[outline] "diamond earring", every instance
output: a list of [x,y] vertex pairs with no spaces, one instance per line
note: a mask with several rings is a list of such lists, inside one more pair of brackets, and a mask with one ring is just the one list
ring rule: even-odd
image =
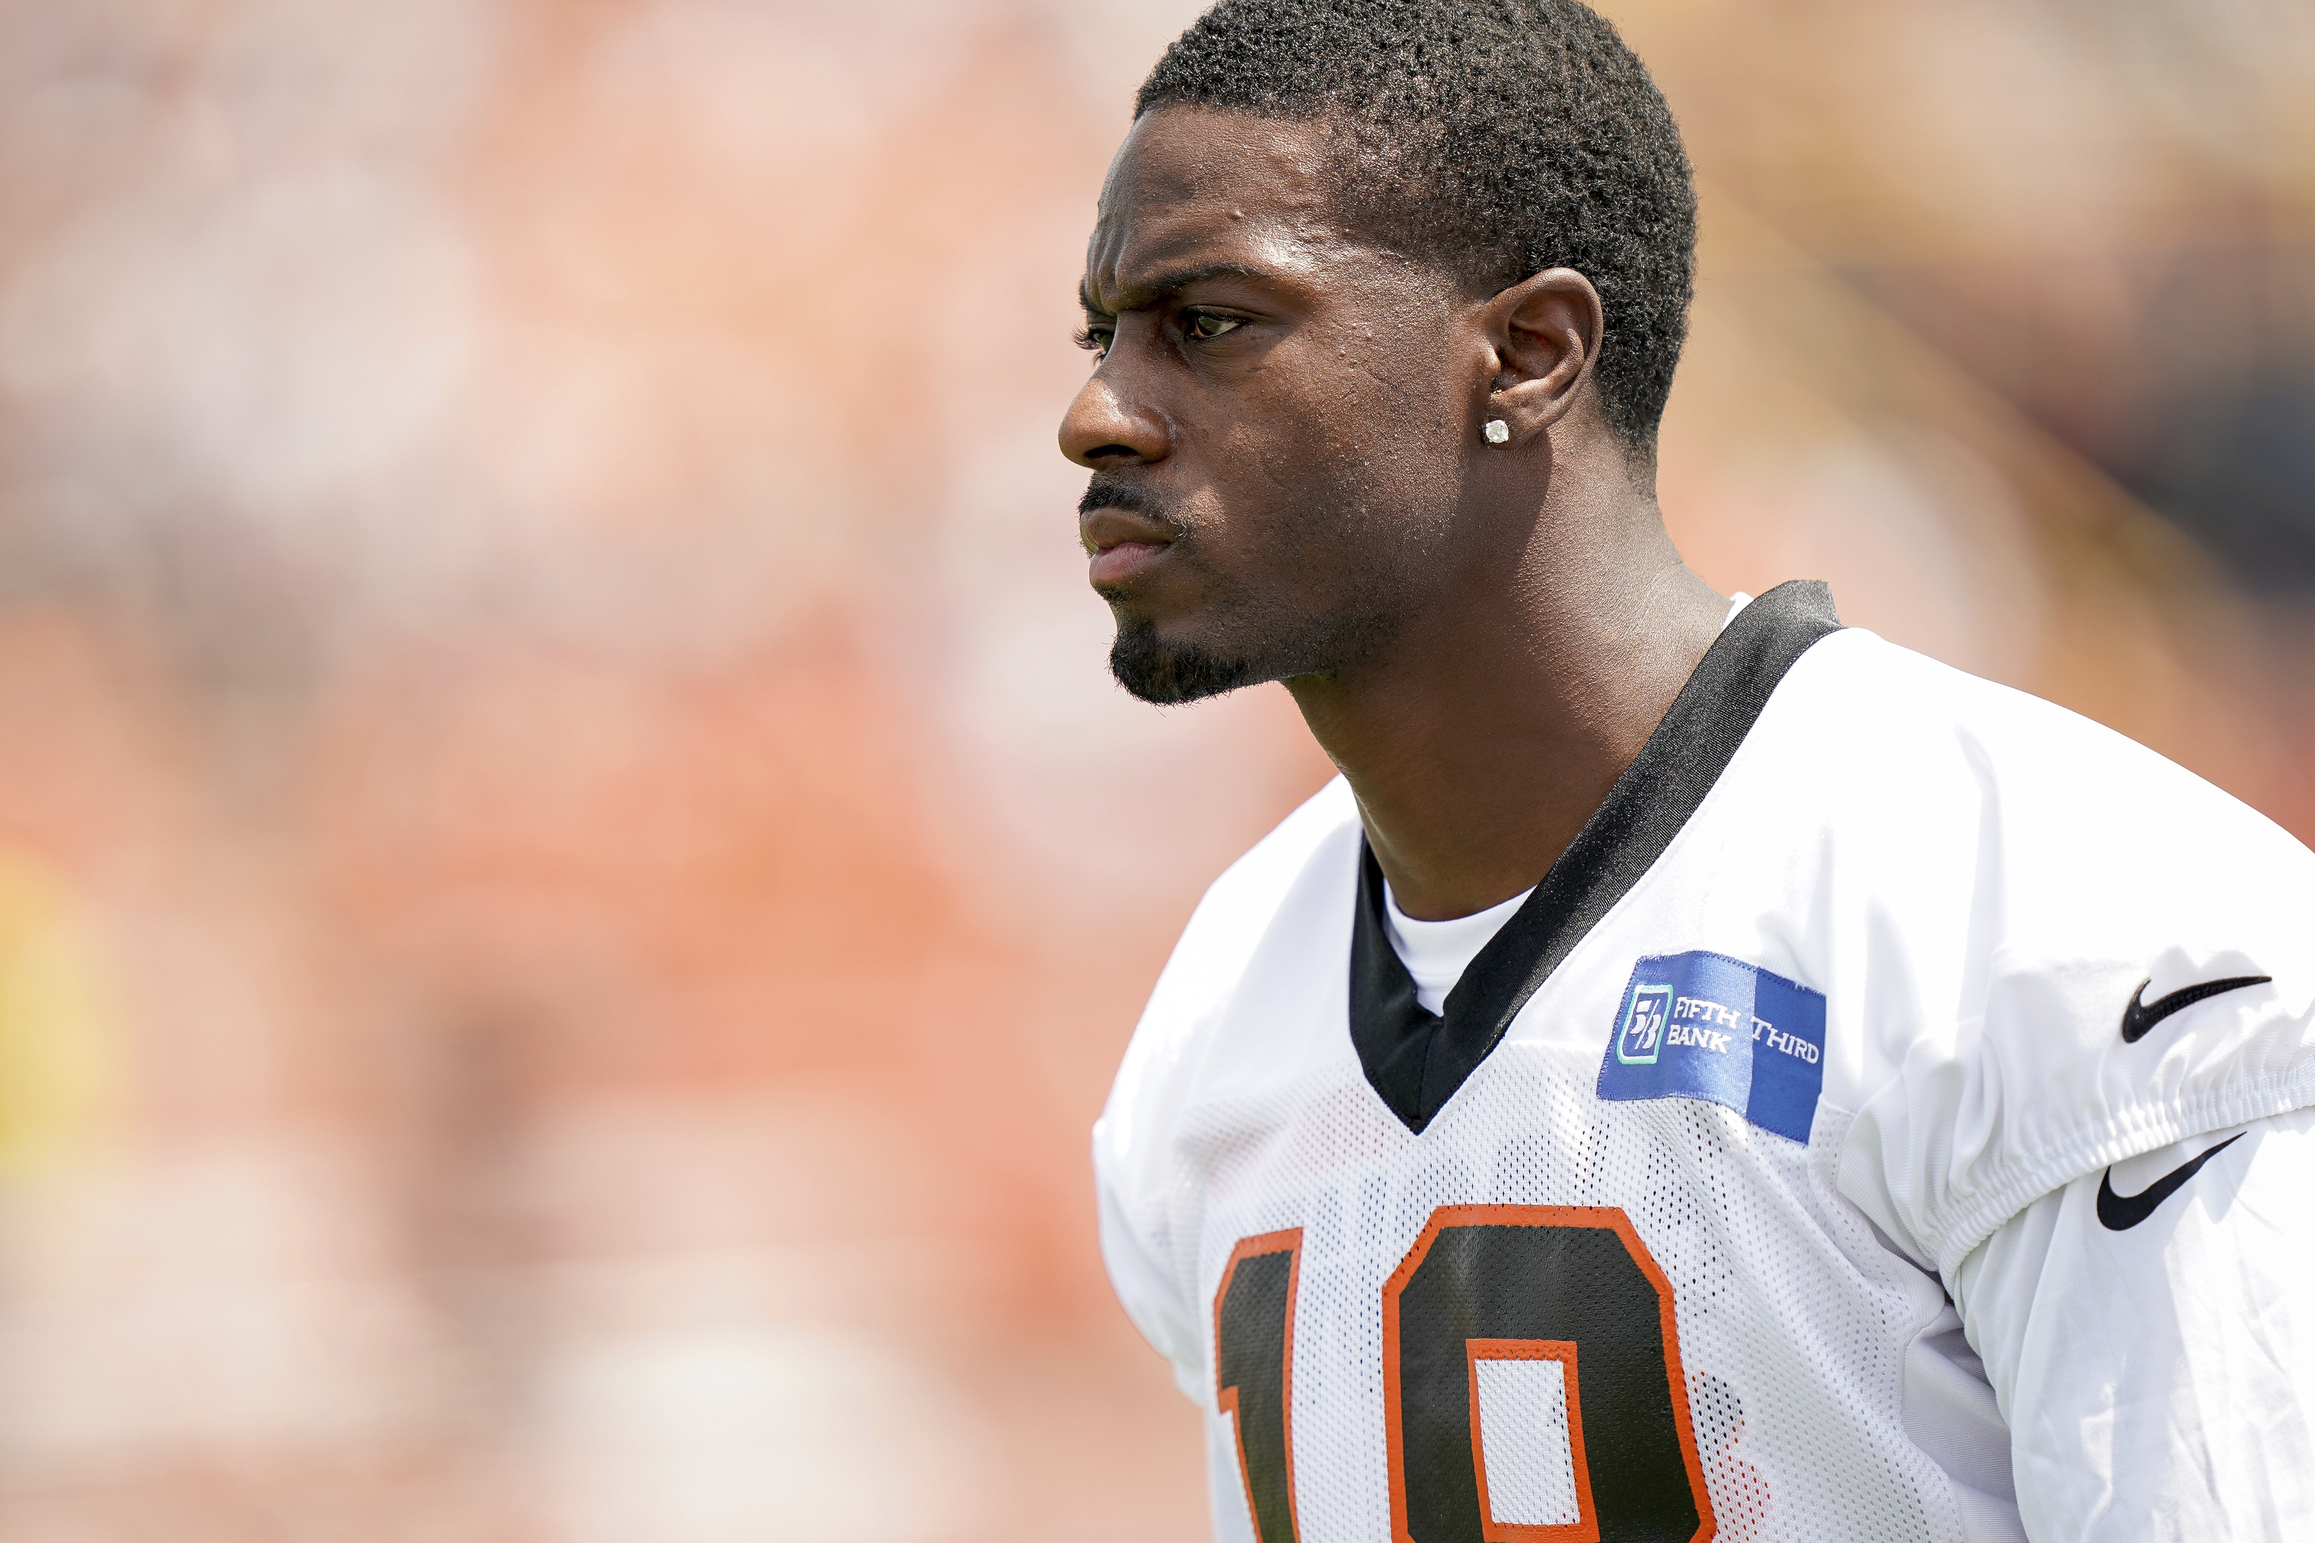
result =
[[1506,422],[1500,418],[1487,420],[1483,426],[1483,435],[1487,443],[1498,445],[1505,443],[1510,437],[1510,431]]

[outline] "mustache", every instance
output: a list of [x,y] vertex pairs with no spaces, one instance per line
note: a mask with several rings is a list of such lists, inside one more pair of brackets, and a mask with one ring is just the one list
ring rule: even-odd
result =
[[1178,536],[1186,532],[1185,524],[1166,506],[1166,502],[1144,487],[1124,481],[1106,473],[1095,473],[1080,500],[1079,513],[1081,518],[1099,509],[1113,507],[1136,513],[1159,523]]

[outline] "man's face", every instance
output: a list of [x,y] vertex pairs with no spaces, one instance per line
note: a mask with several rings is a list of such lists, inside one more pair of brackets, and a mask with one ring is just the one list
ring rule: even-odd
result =
[[1101,358],[1061,425],[1063,452],[1095,472],[1080,514],[1093,586],[1111,606],[1119,628],[1110,663],[1120,682],[1145,701],[1186,701],[1266,680],[1335,673],[1369,655],[1448,582],[1474,393],[1485,389],[1489,358],[1470,326],[1473,307],[1447,274],[1388,255],[1344,232],[1333,214],[1323,127],[1175,107],[1139,119],[1105,183],[1083,280],[1089,335]]

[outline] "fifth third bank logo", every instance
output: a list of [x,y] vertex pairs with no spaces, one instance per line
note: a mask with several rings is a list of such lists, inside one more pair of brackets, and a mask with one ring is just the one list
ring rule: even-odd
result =
[[1625,1064],[1651,1064],[1657,1061],[1674,994],[1669,985],[1636,985],[1616,1045],[1617,1059]]

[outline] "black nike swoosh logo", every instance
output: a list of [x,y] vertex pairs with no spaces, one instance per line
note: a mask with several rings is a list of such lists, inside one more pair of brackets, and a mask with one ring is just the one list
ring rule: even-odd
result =
[[2143,1001],[2143,993],[2152,980],[2144,981],[2123,1011],[2120,1032],[2124,1043],[2135,1043],[2163,1019],[2184,1008],[2218,994],[2271,981],[2272,977],[2262,975],[2219,979],[2184,988],[2166,995],[2149,1004]]
[[2096,1219],[2109,1230],[2118,1231],[2131,1229],[2148,1218],[2164,1201],[2181,1188],[2210,1160],[2243,1136],[2239,1133],[2165,1175],[2137,1195],[2125,1197],[2117,1194],[2111,1186],[2111,1166],[2103,1176],[2096,1200]]

